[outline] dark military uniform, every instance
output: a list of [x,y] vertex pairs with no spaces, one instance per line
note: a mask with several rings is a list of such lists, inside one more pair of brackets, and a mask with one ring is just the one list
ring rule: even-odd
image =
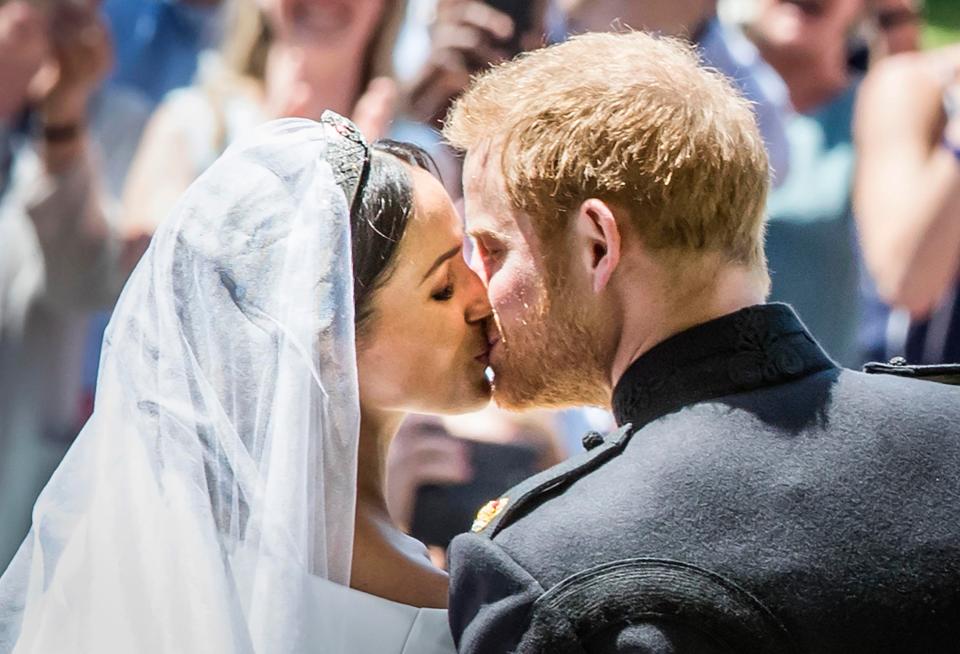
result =
[[944,384],[840,369],[824,354],[788,306],[775,304],[752,307],[690,329],[654,347],[631,366],[614,389],[613,409],[621,430],[586,452],[516,487],[482,515],[476,533],[459,536],[452,544],[451,625],[461,654],[532,653],[860,653],[960,653],[960,389]]

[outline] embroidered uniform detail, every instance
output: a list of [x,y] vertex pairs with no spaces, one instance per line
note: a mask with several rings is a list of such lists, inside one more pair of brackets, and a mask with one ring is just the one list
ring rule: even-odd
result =
[[481,508],[476,517],[470,530],[475,533],[482,531],[488,524],[502,512],[509,502],[509,498],[505,496],[489,502]]

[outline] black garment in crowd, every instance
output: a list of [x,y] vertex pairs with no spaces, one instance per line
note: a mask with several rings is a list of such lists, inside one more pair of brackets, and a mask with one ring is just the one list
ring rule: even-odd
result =
[[621,430],[589,451],[508,491],[492,521],[452,542],[451,626],[461,654],[534,653],[699,653],[934,654],[960,651],[960,389],[945,384],[841,369],[831,362],[788,306],[773,304],[749,308],[679,333],[638,358],[616,386],[612,405]]
[[911,321],[904,347],[904,357],[911,362],[933,364],[951,361],[960,361],[960,281],[959,279],[944,301],[929,318],[923,321]]

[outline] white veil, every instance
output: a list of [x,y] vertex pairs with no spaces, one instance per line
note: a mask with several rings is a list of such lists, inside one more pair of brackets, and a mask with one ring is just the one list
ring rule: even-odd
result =
[[327,625],[323,645],[305,642],[303,620],[322,620],[322,616],[305,616],[303,593],[312,576],[348,584],[353,542],[359,409],[356,375],[349,210],[367,163],[368,149],[351,123],[329,112],[320,123],[297,119],[270,122],[233,146],[191,186],[163,224],[125,287],[106,334],[94,413],[35,505],[32,530],[0,582],[0,653],[162,653],[339,651],[335,624]]

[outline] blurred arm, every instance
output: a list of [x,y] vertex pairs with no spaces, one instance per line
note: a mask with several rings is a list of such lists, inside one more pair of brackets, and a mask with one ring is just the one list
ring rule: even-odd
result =
[[[855,137],[859,161],[854,196],[855,207],[867,267],[874,278],[881,297],[890,304],[908,309],[913,317],[923,317],[929,314],[956,281],[960,259],[960,161],[940,143],[944,133],[960,140],[960,125],[948,125],[942,107],[944,84],[941,70],[930,55],[904,55],[885,60],[863,81],[855,122]],[[960,63],[955,51],[952,56]]]
[[180,113],[166,102],[161,105],[150,119],[128,175],[123,194],[123,232],[128,235],[146,234],[151,235],[182,194],[194,180],[195,174],[191,165],[193,149],[186,132],[180,124]]
[[116,242],[106,220],[96,175],[82,145],[74,145],[75,157],[69,164],[62,161],[57,172],[39,171],[37,179],[28,186],[23,197],[23,206],[34,227],[44,262],[45,277],[43,295],[51,307],[65,309],[95,309],[109,306],[120,287],[116,266]]
[[36,148],[40,160],[33,176],[21,191],[22,206],[33,225],[44,263],[44,296],[54,308],[96,308],[109,305],[119,288],[115,267],[115,242],[105,215],[105,203],[91,156],[87,130],[90,99],[111,66],[111,47],[106,27],[94,8],[63,5],[48,21],[51,54],[30,84],[35,99],[40,126]]

